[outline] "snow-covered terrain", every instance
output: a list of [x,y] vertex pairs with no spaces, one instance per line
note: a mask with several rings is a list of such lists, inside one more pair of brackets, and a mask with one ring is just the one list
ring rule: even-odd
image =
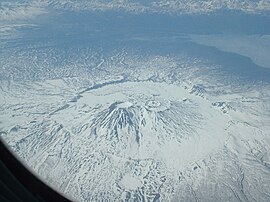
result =
[[188,0],[11,0],[2,0],[0,6],[0,12],[1,20],[5,19],[5,20],[34,17],[37,15],[44,13],[45,10],[52,8],[59,10],[88,11],[110,11],[112,10],[117,11],[119,10],[131,13],[147,13],[145,12],[157,13],[184,14],[212,13],[220,10],[239,11],[252,14],[270,12],[270,2],[267,0],[202,0],[198,1]]
[[[262,26],[269,23],[269,14],[245,14],[250,12],[269,11],[269,1],[174,1],[113,1],[109,3],[101,1],[86,1],[50,0],[46,1],[19,1],[1,4],[0,34],[0,136],[20,158],[44,181],[75,201],[270,201],[270,68],[268,54],[270,29]],[[210,12],[225,8],[243,11],[239,14],[230,13],[198,15],[205,12],[206,6]],[[221,32],[227,43],[220,43],[217,32]],[[233,23],[248,19],[251,26],[244,23],[240,26]],[[258,59],[250,47],[263,52]],[[245,40],[259,39],[267,41],[266,46],[256,40],[249,43]],[[246,48],[238,49],[234,46],[236,40]],[[10,9],[18,6],[22,9]],[[213,22],[209,26],[204,22]],[[221,25],[222,20],[227,22]]]

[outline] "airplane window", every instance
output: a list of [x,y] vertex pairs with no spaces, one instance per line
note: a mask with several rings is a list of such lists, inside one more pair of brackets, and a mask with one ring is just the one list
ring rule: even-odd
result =
[[77,201],[259,201],[270,201],[270,25],[270,0],[237,0],[233,1],[213,0],[78,0],[1,0],[0,5],[0,138],[10,150],[38,179],[70,200]]

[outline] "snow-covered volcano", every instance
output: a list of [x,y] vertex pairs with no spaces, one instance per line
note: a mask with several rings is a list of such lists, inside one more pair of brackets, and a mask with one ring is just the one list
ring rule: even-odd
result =
[[[166,84],[157,84],[150,82],[127,82],[121,84],[106,86],[100,89],[87,92],[77,102],[75,106],[83,106],[81,110],[88,106],[90,109],[88,113],[80,117],[79,125],[76,130],[79,136],[86,135],[100,147],[108,147],[109,151],[113,153],[118,153],[127,158],[154,158],[155,153],[162,147],[168,146],[171,141],[175,141],[180,146],[180,144],[198,136],[199,126],[205,121],[210,124],[210,120],[202,120],[204,117],[204,111],[203,107],[205,103],[195,96],[193,96],[187,91],[180,87]],[[209,105],[208,113],[222,113],[216,111]],[[63,115],[61,112],[52,116],[60,120]],[[70,109],[63,110],[64,114],[74,110],[72,106]],[[183,101],[183,96],[194,98],[191,100]]]
[[75,201],[246,201],[270,201],[270,72],[269,68],[270,36],[269,2],[264,0],[208,1],[195,1],[157,0],[153,1],[117,0],[108,1],[102,0],[89,1],[51,0],[40,1],[24,0],[15,0],[0,3],[0,136],[33,172],[50,185]]
[[[174,190],[188,183],[194,183],[195,175],[200,181],[205,179],[204,175],[211,175],[210,166],[217,170],[220,165],[215,158],[226,158],[228,154],[234,159],[232,151],[245,152],[234,143],[233,138],[236,130],[251,129],[242,138],[252,137],[248,135],[263,132],[251,126],[239,124],[241,113],[232,108],[225,110],[200,94],[194,93],[195,86],[168,84],[164,82],[142,81],[133,82],[119,78],[118,82],[104,81],[100,84],[94,84],[93,87],[79,90],[77,95],[72,95],[66,90],[79,81],[77,79],[52,81],[48,81],[47,84],[34,82],[30,85],[36,88],[24,91],[24,99],[27,106],[15,104],[19,100],[9,98],[9,104],[2,116],[9,120],[2,135],[22,158],[26,159],[29,165],[49,183],[66,193],[80,200],[97,200],[101,198],[113,200],[155,200],[160,199],[169,200],[173,197],[185,199],[190,195],[178,196],[181,192]],[[22,91],[23,86],[13,84],[8,86],[3,82],[2,87],[14,89],[18,92]],[[52,95],[39,95],[40,88],[49,90]],[[9,118],[9,111],[21,111],[21,115],[18,114]],[[232,159],[225,159],[221,161],[228,167]],[[220,177],[228,171],[221,171],[213,180]],[[226,191],[219,190],[221,194],[226,194]],[[238,171],[232,171],[236,176]],[[58,94],[59,91],[67,93]],[[230,152],[227,147],[232,147]],[[235,189],[240,189],[235,184]],[[62,100],[59,104],[60,96]],[[31,100],[35,100],[34,104]]]

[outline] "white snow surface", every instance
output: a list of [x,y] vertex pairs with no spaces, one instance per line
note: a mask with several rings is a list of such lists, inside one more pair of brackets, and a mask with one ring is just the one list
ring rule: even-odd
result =
[[[27,166],[43,180],[51,186],[76,201],[260,201],[270,201],[270,69],[257,66],[243,56],[249,57],[258,64],[268,68],[269,36],[269,29],[258,26],[258,33],[252,34],[252,28],[228,24],[216,31],[220,19],[212,27],[201,29],[199,21],[194,20],[195,28],[186,23],[186,19],[201,18],[207,22],[212,13],[222,11],[237,11],[237,15],[229,16],[227,20],[241,22],[241,19],[252,19],[254,27],[258,19],[263,19],[262,26],[267,24],[270,5],[268,0],[200,1],[170,1],[86,0],[47,0],[23,1],[0,1],[0,136]],[[171,20],[176,24],[181,21],[178,28],[167,26]],[[226,30],[240,32],[226,35]],[[241,28],[249,32],[241,34]]]
[[267,0],[205,0],[196,1],[188,0],[151,0],[147,1],[137,0],[70,0],[15,0],[11,1],[3,0],[0,5],[0,20],[23,19],[37,16],[51,9],[82,11],[125,11],[131,13],[158,13],[181,14],[195,14],[212,13],[220,10],[239,11],[247,13],[262,13],[270,11],[270,2]]
[[[193,85],[199,78],[181,79],[182,72],[174,70],[179,79],[170,80],[166,73],[170,68],[161,70],[153,79],[150,72],[155,72],[156,65],[148,68],[150,75],[136,67],[130,76],[100,77],[102,78],[79,77],[26,82],[1,81],[1,136],[24,161],[49,184],[78,201],[93,201],[102,199],[115,200],[163,200],[193,200],[224,199],[248,201],[254,199],[267,202],[269,191],[269,140],[270,124],[269,86],[247,91],[235,92],[228,86],[221,87],[228,93],[218,94],[211,94],[205,85]],[[119,66],[111,71],[120,72]],[[170,64],[161,60],[158,64]]]

